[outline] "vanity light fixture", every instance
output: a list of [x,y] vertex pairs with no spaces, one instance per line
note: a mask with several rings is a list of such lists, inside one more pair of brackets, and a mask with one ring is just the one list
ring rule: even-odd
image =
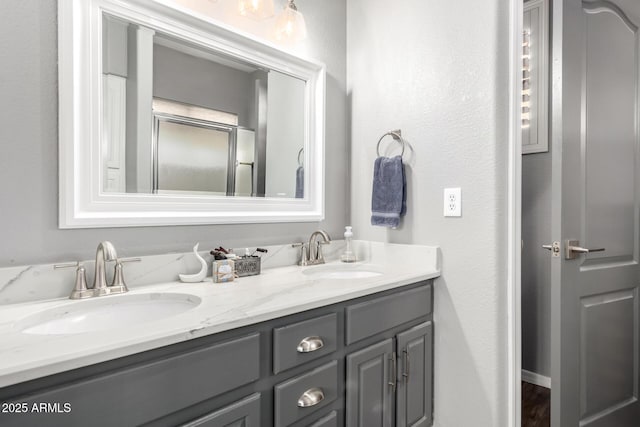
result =
[[273,0],[238,0],[238,11],[240,15],[248,17],[257,20],[263,20],[272,17],[274,14],[274,5]]
[[303,40],[307,37],[307,31],[304,17],[298,10],[293,0],[287,0],[287,4],[285,5],[283,11],[277,16],[275,27],[275,39],[281,41],[291,41],[295,42]]

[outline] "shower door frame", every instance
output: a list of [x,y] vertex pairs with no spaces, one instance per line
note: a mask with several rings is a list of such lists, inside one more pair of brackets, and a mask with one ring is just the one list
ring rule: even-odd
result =
[[[153,111],[153,124],[151,156],[152,166],[152,194],[158,194],[159,186],[159,173],[158,156],[159,132],[160,123],[165,122],[216,130],[228,133],[228,141],[229,147],[227,163],[227,171],[226,196],[233,196],[235,192],[235,181],[237,141],[237,126],[196,119],[187,117]],[[190,192],[184,191],[188,194]]]

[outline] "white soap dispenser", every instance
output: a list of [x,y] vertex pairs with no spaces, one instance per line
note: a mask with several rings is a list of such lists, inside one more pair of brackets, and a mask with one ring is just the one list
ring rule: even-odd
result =
[[341,261],[347,263],[356,262],[356,257],[351,248],[353,234],[351,226],[346,226],[345,229],[344,237],[346,244],[346,248],[345,252],[341,256]]

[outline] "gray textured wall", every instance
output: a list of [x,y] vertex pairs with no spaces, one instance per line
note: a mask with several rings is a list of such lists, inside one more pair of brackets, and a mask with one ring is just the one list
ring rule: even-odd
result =
[[[440,426],[507,426],[507,311],[506,286],[507,202],[506,198],[508,135],[508,2],[501,0],[429,0],[405,0],[397,5],[381,0],[348,0],[348,93],[351,106],[352,157],[351,162],[352,225],[358,238],[392,242],[441,245],[443,261],[442,277],[436,281],[434,297],[435,339],[435,425]],[[386,131],[400,128],[414,151],[407,153],[408,213],[398,231],[370,226],[371,176],[378,138]],[[443,187],[462,187],[462,218],[443,218]],[[385,145],[395,144],[389,137]]]
[[[298,50],[327,64],[327,115],[326,152],[333,154],[327,163],[326,178],[326,219],[321,223],[307,223],[264,225],[196,226],[58,230],[57,101],[57,2],[53,0],[1,0],[0,5],[0,142],[0,267],[15,265],[94,258],[96,243],[105,239],[111,240],[123,256],[163,253],[173,251],[189,251],[197,240],[203,248],[216,245],[236,247],[275,244],[299,241],[318,228],[325,228],[332,236],[339,237],[348,218],[349,208],[347,190],[347,155],[349,147],[346,141],[346,6],[344,0],[327,0],[305,4],[305,15],[311,36]],[[251,31],[253,23],[243,17],[244,30]],[[217,8],[221,3],[200,2]]]
[[551,152],[523,155],[522,174],[522,238],[524,242],[522,257],[522,282],[521,289],[522,323],[522,368],[548,377],[550,376],[551,293],[550,276],[551,269],[549,252],[540,248],[544,244],[550,244],[551,240]]

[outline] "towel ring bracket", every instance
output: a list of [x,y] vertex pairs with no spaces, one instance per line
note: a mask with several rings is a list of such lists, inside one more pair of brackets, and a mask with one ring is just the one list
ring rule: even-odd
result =
[[390,131],[382,135],[382,136],[379,140],[376,148],[377,156],[380,157],[380,145],[384,138],[388,136],[390,136],[396,141],[401,144],[402,148],[402,150],[400,156],[402,157],[404,153],[405,149],[405,142],[401,135],[401,130],[396,130]]

